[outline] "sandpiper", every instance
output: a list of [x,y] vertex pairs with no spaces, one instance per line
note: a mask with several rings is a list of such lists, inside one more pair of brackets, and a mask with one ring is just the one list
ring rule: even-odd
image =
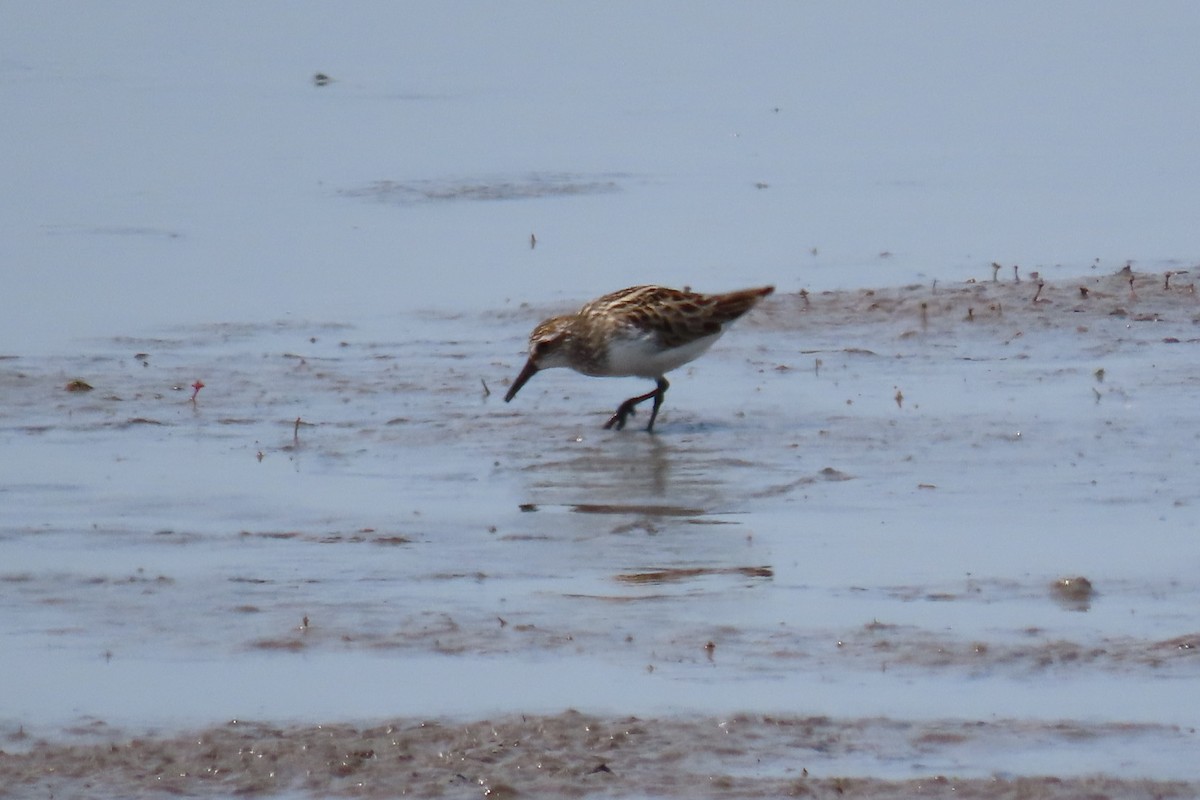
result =
[[709,295],[657,286],[635,286],[600,297],[584,305],[577,313],[547,319],[535,327],[529,338],[529,358],[504,397],[508,403],[538,370],[564,366],[589,376],[634,376],[655,379],[656,389],[628,399],[621,404],[603,428],[622,428],[639,403],[653,398],[653,407],[646,430],[651,433],[669,383],[663,375],[701,356],[720,337],[727,325],[749,311],[759,300],[775,291],[771,286]]

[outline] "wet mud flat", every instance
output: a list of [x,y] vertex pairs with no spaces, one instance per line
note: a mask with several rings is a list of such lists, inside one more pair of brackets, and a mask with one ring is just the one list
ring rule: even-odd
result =
[[967,778],[939,775],[903,780],[824,775],[819,766],[835,752],[869,752],[876,757],[912,759],[934,748],[1011,746],[1014,740],[1031,739],[1043,745],[1086,738],[1111,738],[1115,744],[1131,736],[1162,736],[1153,726],[1125,728],[1063,724],[1040,725],[1016,722],[915,724],[882,719],[854,720],[737,715],[724,719],[599,717],[567,712],[552,716],[519,716],[468,722],[401,720],[363,727],[340,724],[285,726],[237,722],[184,735],[111,739],[111,734],[95,728],[76,734],[86,742],[68,745],[37,742],[0,757],[1,796],[141,797],[233,795],[237,796],[482,797],[789,797],[1150,798],[1195,797],[1197,783],[1089,776],[1048,777],[1002,776]]
[[971,282],[773,296],[700,361],[676,373],[654,435],[599,430],[618,402],[643,387],[556,371],[537,376],[511,405],[500,401],[534,322],[558,309],[508,305],[489,314],[434,313],[403,320],[221,324],[112,339],[57,358],[0,358],[0,443],[12,456],[0,471],[0,678],[24,689],[0,702],[0,791],[12,796],[145,794],[563,796],[1193,796],[1197,793],[1195,679],[1200,677],[1196,532],[1200,302],[1191,271],[1032,276],[1001,270]]

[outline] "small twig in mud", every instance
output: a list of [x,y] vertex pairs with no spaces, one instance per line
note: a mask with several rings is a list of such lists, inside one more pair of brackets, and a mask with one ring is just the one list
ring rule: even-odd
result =
[[301,417],[298,416],[295,421],[294,426],[294,437],[293,435],[294,445],[298,445],[298,433],[301,423]]
[[928,305],[925,301],[920,304],[921,314],[921,322],[922,328],[928,328]]
[[530,250],[536,248],[537,242],[536,235],[531,232],[530,239]]
[[1164,290],[1170,290],[1170,280],[1174,272],[1169,270],[1165,272],[1164,281]]
[[1089,288],[1081,286],[1079,289],[1080,294],[1083,299],[1087,299],[1089,294]]
[[1041,293],[1044,286],[1044,280],[1039,277],[1037,280],[1037,289],[1033,297],[1031,302],[1035,303],[1039,302],[1039,298]]
[[896,393],[894,398],[898,408],[902,408],[904,397],[901,390],[896,386]]
[[820,358],[814,358],[814,376],[819,377],[820,369],[823,363]]
[[1017,284],[1021,282],[1019,275],[1019,265],[1013,265],[1014,280]]
[[198,393],[205,385],[202,380],[198,379],[191,385],[193,391],[189,401],[194,404],[197,402]]
[[967,321],[972,322],[974,321],[973,307],[969,307],[966,318]]
[[491,395],[490,390],[486,383],[486,380],[481,378],[481,381],[485,398]]
[[799,293],[802,300],[804,304],[805,310],[810,310],[810,303],[809,292],[805,289],[801,289]]
[[998,273],[1002,266],[1002,265],[994,261],[991,266],[993,270],[993,283],[998,282]]
[[1136,293],[1134,285],[1135,274],[1132,267],[1132,261],[1127,261],[1126,265],[1117,274],[1127,277],[1130,288],[1130,293],[1132,298],[1136,299]]

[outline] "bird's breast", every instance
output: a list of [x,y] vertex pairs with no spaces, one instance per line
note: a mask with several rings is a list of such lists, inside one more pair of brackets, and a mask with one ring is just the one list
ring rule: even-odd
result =
[[697,358],[709,349],[720,336],[720,332],[695,339],[678,347],[664,348],[661,339],[651,331],[615,336],[608,342],[603,374],[607,376],[631,376],[657,378]]

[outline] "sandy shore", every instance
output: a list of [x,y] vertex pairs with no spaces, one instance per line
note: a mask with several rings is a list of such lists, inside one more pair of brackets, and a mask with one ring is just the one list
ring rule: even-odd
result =
[[466,722],[399,720],[364,728],[343,724],[287,726],[240,722],[175,736],[125,738],[101,730],[79,731],[79,738],[98,740],[82,744],[8,741],[20,749],[0,756],[0,797],[30,797],[271,796],[422,797],[759,797],[1152,798],[1196,797],[1200,784],[1190,782],[1122,779],[1099,776],[999,776],[965,779],[934,774],[905,780],[823,775],[807,767],[832,750],[898,757],[952,745],[988,746],[1004,738],[1026,737],[1058,739],[1135,736],[1139,731],[1062,724],[1041,726],[1018,723],[916,724],[884,720],[738,716],[723,720],[603,718],[569,712],[552,716],[521,716]]

